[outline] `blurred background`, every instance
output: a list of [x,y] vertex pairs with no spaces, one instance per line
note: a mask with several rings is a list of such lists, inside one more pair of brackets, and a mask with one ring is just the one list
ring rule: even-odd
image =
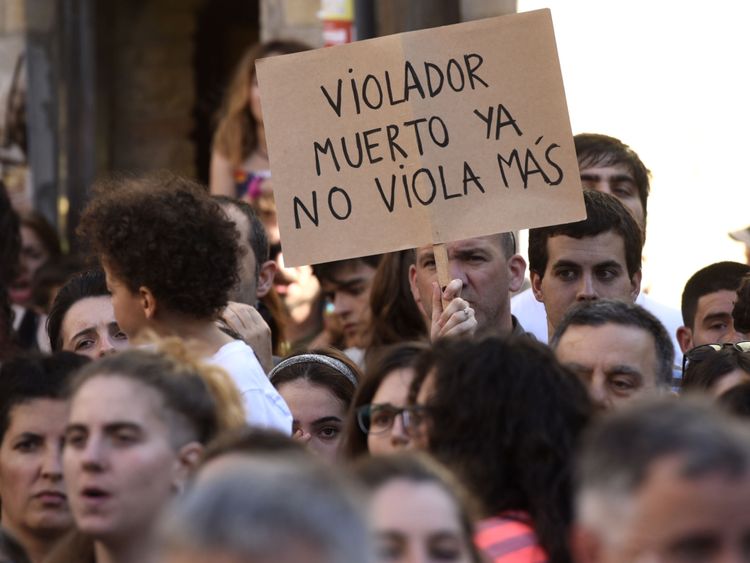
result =
[[618,137],[634,149],[653,173],[646,252],[646,279],[651,295],[676,306],[685,280],[701,266],[723,259],[744,261],[744,245],[729,238],[727,232],[750,225],[744,164],[750,160],[745,136],[750,120],[747,72],[749,3],[726,0],[708,2],[668,0],[508,0],[106,0],[0,0],[0,172],[17,208],[39,210],[68,242],[93,179],[118,171],[145,171],[165,168],[207,182],[215,117],[233,67],[249,44],[277,37],[296,38],[317,46],[541,8],[552,11],[573,132],[598,132]]

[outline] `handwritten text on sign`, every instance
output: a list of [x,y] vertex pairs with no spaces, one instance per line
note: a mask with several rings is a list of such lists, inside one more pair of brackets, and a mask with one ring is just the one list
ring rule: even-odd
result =
[[584,216],[574,150],[549,12],[545,10],[388,37],[341,47],[266,59],[257,65],[285,261],[291,265],[329,261],[516,229],[578,220]]

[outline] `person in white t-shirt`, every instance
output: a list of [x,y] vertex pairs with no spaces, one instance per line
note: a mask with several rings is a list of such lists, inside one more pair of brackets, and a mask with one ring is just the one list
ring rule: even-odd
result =
[[[584,189],[606,193],[618,199],[631,214],[641,229],[645,240],[647,220],[647,206],[650,189],[650,173],[635,151],[618,139],[603,134],[583,133],[575,136],[574,140],[582,185]],[[532,290],[528,289],[512,298],[511,307],[513,313],[523,325],[526,331],[532,333],[542,342],[547,342],[547,321],[544,305],[535,298]],[[683,324],[679,309],[659,302],[641,290],[634,302],[643,307],[657,317],[667,329],[677,352],[676,364],[681,362],[680,350],[676,335],[677,329]]]
[[195,353],[224,368],[233,378],[244,398],[248,424],[275,428],[290,434],[292,418],[288,407],[270,383],[251,348],[227,335],[214,322],[218,314],[227,304],[228,292],[237,284],[238,236],[234,225],[201,186],[173,175],[154,175],[141,178],[130,178],[96,188],[94,198],[83,213],[78,232],[98,256],[104,269],[116,319],[121,329],[133,340],[141,332],[149,330],[160,336],[177,336],[189,342]]

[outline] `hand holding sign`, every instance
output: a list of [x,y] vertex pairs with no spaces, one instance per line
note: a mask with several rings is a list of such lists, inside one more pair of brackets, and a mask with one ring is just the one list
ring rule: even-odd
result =
[[477,328],[477,322],[473,310],[466,301],[460,298],[460,293],[462,286],[461,280],[453,279],[442,292],[437,282],[433,283],[432,316],[430,330],[430,339],[434,341],[439,338],[451,336],[468,335],[474,334]]
[[368,255],[519,229],[580,220],[585,216],[577,167],[549,10],[543,10],[369,40],[338,47],[260,60],[257,69],[285,261],[294,266]]

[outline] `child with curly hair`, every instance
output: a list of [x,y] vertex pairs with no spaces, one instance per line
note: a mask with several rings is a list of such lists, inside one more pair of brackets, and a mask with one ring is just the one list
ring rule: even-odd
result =
[[292,417],[287,405],[266,377],[252,349],[243,342],[229,337],[214,322],[219,312],[227,305],[228,293],[238,280],[238,238],[234,225],[200,185],[170,174],[160,174],[139,178],[129,178],[97,186],[94,199],[84,211],[77,234],[92,247],[104,268],[116,320],[131,341],[147,328],[160,336],[176,336],[190,343],[196,353],[223,368],[231,375],[243,396],[250,425],[272,427],[291,434]]

